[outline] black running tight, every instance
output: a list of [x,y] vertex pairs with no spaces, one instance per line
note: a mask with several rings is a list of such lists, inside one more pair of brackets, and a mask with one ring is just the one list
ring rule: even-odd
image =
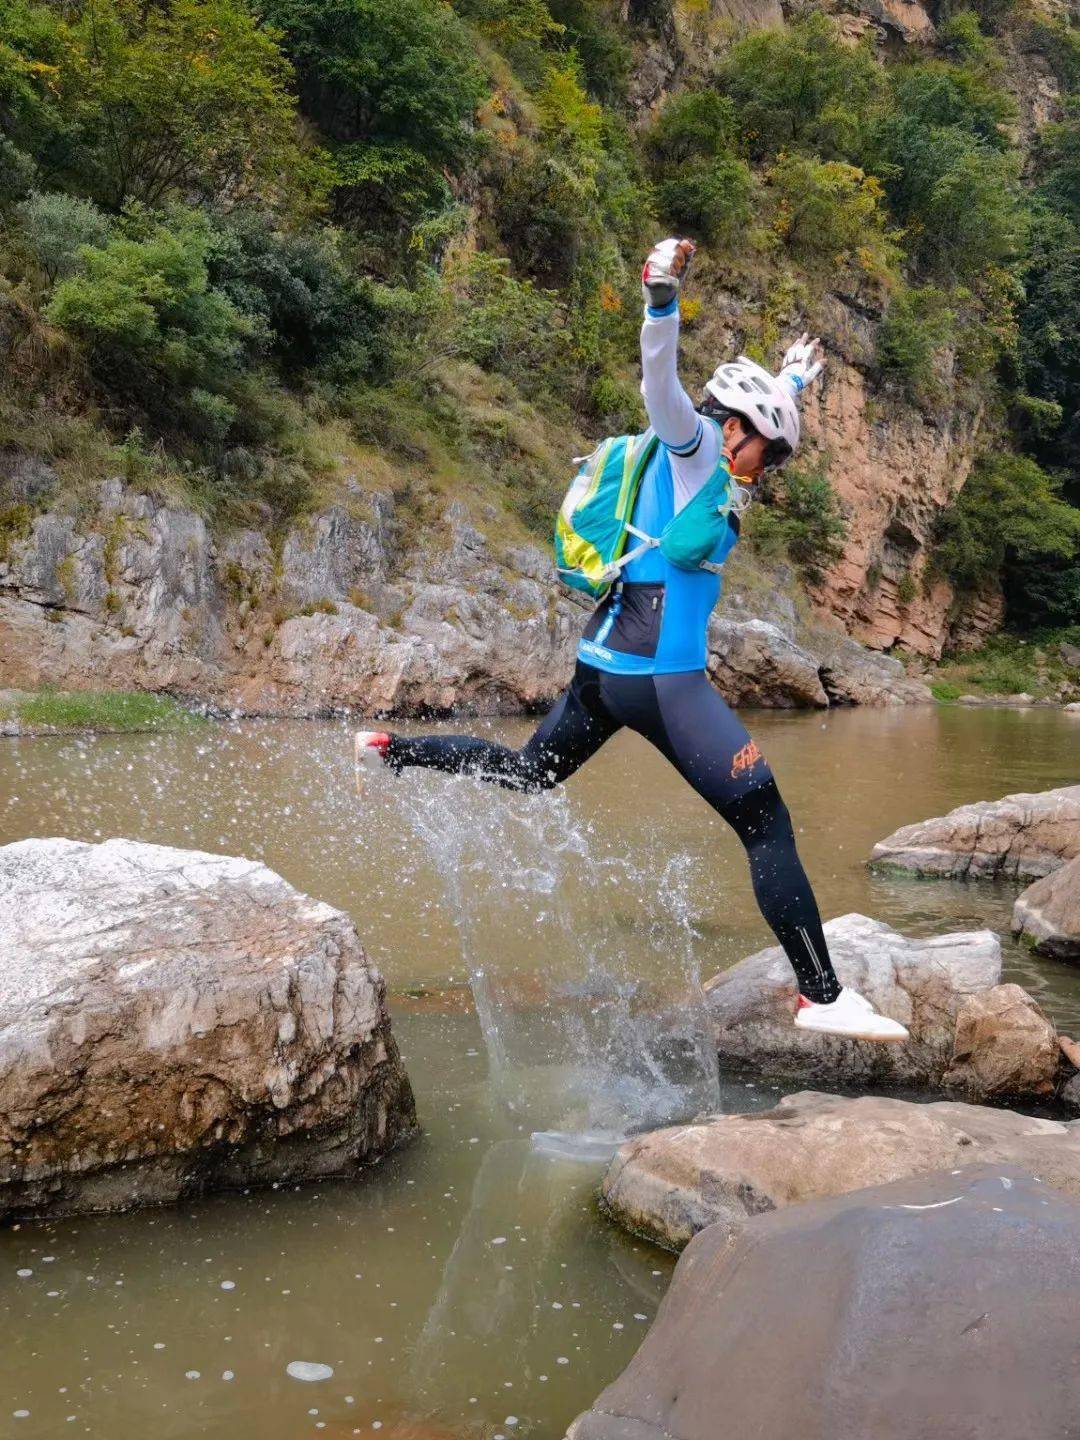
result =
[[701,672],[640,676],[613,675],[579,662],[571,685],[520,751],[490,741],[464,736],[392,737],[386,759],[394,769],[417,766],[475,775],[518,790],[537,791],[565,781],[621,727],[630,727],[655,745],[704,799],[732,826],[746,849],[755,896],[762,914],[793,965],[803,996],[825,1004],[836,998],[840,987],[830,961],[816,901],[797,852],[791,820],[768,765],[743,726]]

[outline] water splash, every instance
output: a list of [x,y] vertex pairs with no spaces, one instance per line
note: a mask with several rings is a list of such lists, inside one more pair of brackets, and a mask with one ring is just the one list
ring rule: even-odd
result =
[[[587,1149],[612,1137],[716,1108],[719,1101],[716,1055],[699,973],[689,895],[690,859],[683,855],[634,858],[620,849],[618,839],[577,816],[567,791],[524,796],[472,778],[411,771],[393,784],[392,803],[400,807],[446,889],[487,1046],[493,1084],[515,1117],[555,1134],[545,1144],[565,1152],[566,1132],[580,1136]],[[534,962],[538,949],[546,959],[541,969]]]

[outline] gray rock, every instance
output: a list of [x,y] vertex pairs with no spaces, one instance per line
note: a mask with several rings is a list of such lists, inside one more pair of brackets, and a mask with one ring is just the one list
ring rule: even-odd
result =
[[1062,643],[1059,647],[1059,655],[1063,664],[1070,668],[1080,670],[1080,645]]
[[367,961],[353,925],[344,914],[299,893],[265,866],[242,859],[118,840],[97,844],[41,838],[0,847],[0,1169],[0,1216],[115,1210],[187,1197],[215,1188],[353,1173],[416,1131],[412,1092],[390,1030],[381,976]]
[[721,694],[731,705],[758,705],[779,708],[827,708],[828,697],[821,683],[816,659],[785,635],[778,627],[763,620],[734,621],[713,615],[708,632],[708,670]]
[[1080,1402],[1075,1330],[1080,1277],[1080,1204],[1014,1167],[978,1166],[956,1176],[941,1172],[796,1206],[749,1220],[734,1237],[723,1225],[706,1228],[686,1248],[650,1333],[625,1371],[569,1429],[568,1440],[780,1440],[920,1440],[951,1435],[991,1440],[1062,1440],[1074,1431]]
[[967,997],[998,984],[1001,972],[1001,943],[990,930],[910,940],[883,923],[856,913],[830,920],[825,927],[830,953],[840,980],[866,996],[879,1010],[909,1027],[912,1040],[903,1044],[882,1044],[810,1034],[793,1027],[798,992],[791,968],[780,946],[767,948],[714,977],[705,987],[722,1068],[770,1076],[794,1077],[809,1083],[941,1087],[952,1060],[956,1020]]
[[964,878],[1036,879],[1048,874],[1067,861],[1080,856],[1080,784],[1037,793],[1008,795],[997,801],[983,801],[959,807],[946,815],[902,827],[875,845],[869,864],[874,868],[909,871],[919,875]]
[[1070,861],[1028,887],[1013,905],[1012,931],[1038,952],[1061,960],[1080,961],[1080,857]]
[[681,1249],[704,1226],[722,1224],[734,1230],[753,1215],[915,1175],[985,1163],[1014,1164],[1038,1174],[1046,1182],[1080,1199],[1080,1126],[1022,1115],[1008,1110],[953,1102],[918,1103],[892,1098],[866,1096],[855,1099],[809,1091],[784,1097],[773,1110],[751,1114],[710,1116],[693,1124],[657,1130],[627,1140],[613,1159],[601,1187],[602,1206],[619,1224],[669,1249]]
[[821,680],[832,705],[856,705],[880,707],[933,703],[933,695],[925,684],[908,676],[901,662],[894,657],[870,650],[847,637],[839,636],[823,639],[815,648],[818,655]]

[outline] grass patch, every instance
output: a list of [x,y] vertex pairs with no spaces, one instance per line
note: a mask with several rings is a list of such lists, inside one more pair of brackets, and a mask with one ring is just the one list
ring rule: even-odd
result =
[[1080,631],[1073,629],[1039,632],[1023,638],[1006,633],[993,636],[981,649],[944,657],[930,686],[937,700],[954,700],[962,694],[1003,695],[1029,694],[1037,698],[1056,697],[1065,689],[1067,698],[1080,698],[1080,669],[1066,665],[1061,654],[1061,644],[1077,645]]
[[176,729],[205,723],[205,717],[184,707],[172,697],[141,692],[79,692],[43,691],[17,694],[5,701],[0,701],[0,718],[20,720],[21,724],[59,729],[79,729],[113,731],[138,731]]

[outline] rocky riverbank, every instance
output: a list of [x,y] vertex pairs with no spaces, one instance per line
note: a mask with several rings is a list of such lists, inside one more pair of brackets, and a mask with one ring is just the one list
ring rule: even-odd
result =
[[[173,507],[113,480],[101,485],[90,520],[53,508],[30,517],[0,546],[0,671],[9,687],[154,691],[244,714],[315,715],[350,707],[364,714],[510,713],[543,708],[564,687],[588,606],[553,580],[549,552],[534,543],[500,544],[497,511],[478,524],[460,501],[448,504],[434,548],[410,549],[409,514],[391,492],[367,490],[354,476],[337,504],[294,525],[277,546],[253,529],[216,536],[196,512]],[[749,585],[734,571],[709,631],[709,671],[731,703],[820,709],[832,704],[928,704],[931,692],[893,657],[867,650],[836,629],[809,628],[785,589],[754,571]],[[24,464],[13,480],[27,505],[53,484],[48,475]]]

